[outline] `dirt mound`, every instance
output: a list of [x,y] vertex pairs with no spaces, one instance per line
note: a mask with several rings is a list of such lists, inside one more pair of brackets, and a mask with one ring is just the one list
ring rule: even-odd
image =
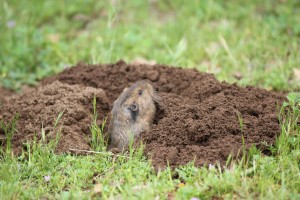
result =
[[[173,68],[161,65],[152,66],[144,65],[139,66],[133,65],[128,65],[122,61],[116,64],[112,64],[95,66],[86,66],[80,63],[77,67],[71,68],[58,75],[45,80],[44,84],[57,80],[70,84],[79,84],[104,89],[111,102],[115,100],[124,88],[136,81],[143,79],[149,79],[160,93],[162,97],[162,104],[150,131],[143,134],[141,138],[146,145],[146,153],[151,155],[154,166],[166,166],[168,159],[171,166],[176,166],[187,163],[195,158],[195,164],[199,165],[218,162],[224,163],[231,152],[235,153],[242,147],[242,137],[244,137],[247,148],[253,144],[259,146],[263,142],[270,144],[274,142],[276,134],[280,132],[277,116],[276,106],[282,102],[284,98],[280,95],[252,87],[248,87],[244,88],[218,81],[210,74],[200,73],[196,70],[188,69]],[[243,126],[239,125],[242,119]]]
[[[43,116],[50,115],[52,120],[62,109],[69,108],[75,109],[79,106],[85,110],[85,120],[80,123],[74,120],[64,126],[70,128],[75,124],[77,128],[68,133],[64,140],[65,146],[62,151],[66,150],[68,145],[79,145],[88,132],[87,128],[90,124],[89,113],[91,113],[92,91],[84,98],[80,95],[87,87],[98,88],[99,94],[98,110],[101,114],[100,121],[110,111],[109,107],[122,91],[126,87],[139,80],[149,79],[160,93],[162,100],[150,131],[143,133],[140,139],[146,144],[145,153],[150,156],[155,167],[163,167],[167,165],[167,159],[172,167],[184,164],[195,159],[195,164],[199,165],[219,162],[224,163],[230,153],[236,153],[242,146],[242,137],[244,137],[246,146],[256,145],[260,147],[262,142],[272,144],[280,131],[276,113],[276,104],[281,104],[284,99],[281,95],[252,87],[243,88],[235,85],[217,81],[212,74],[201,73],[192,69],[182,69],[159,65],[152,66],[146,65],[132,65],[121,62],[115,64],[91,65],[79,64],[55,76],[45,79],[42,83],[45,87],[36,92],[30,101],[23,97],[15,102],[9,104],[11,110],[6,109],[5,113],[12,112],[14,106],[26,111],[23,121],[40,130]],[[69,88],[60,90],[56,93],[57,97],[68,92],[63,103],[58,101],[52,107],[42,101],[35,104],[32,103],[46,97],[42,92],[49,87],[54,87],[53,82],[63,88]],[[26,115],[42,102],[43,113],[35,113],[33,117]],[[80,139],[76,140],[72,139],[73,134]],[[86,142],[81,148],[89,148]],[[80,96],[85,99],[85,103],[79,100]],[[14,138],[15,143],[22,138]],[[72,119],[79,115],[75,113],[71,118]],[[106,94],[108,102],[104,99]],[[55,83],[58,79],[61,83]],[[50,95],[45,102],[49,101]],[[28,134],[24,132],[23,137]],[[60,106],[60,109],[53,109]],[[33,107],[28,107],[29,103]]]
[[[210,96],[200,101],[196,99],[192,99],[188,97],[167,94],[163,93],[162,95],[165,107],[160,116],[162,118],[158,123],[153,125],[151,130],[147,133],[142,135],[142,139],[146,146],[146,152],[150,154],[156,167],[165,167],[168,159],[170,166],[177,166],[186,163],[195,159],[195,165],[212,164],[218,161],[224,164],[227,158],[230,153],[236,154],[242,147],[243,136],[247,148],[254,144],[259,147],[263,147],[262,142],[269,144],[274,142],[276,134],[279,133],[279,125],[275,110],[277,104],[272,95],[260,96],[261,92],[252,88],[244,89],[239,88],[233,85],[223,85],[222,90],[218,93]],[[242,120],[243,125],[241,125],[239,120]]]
[[[9,121],[17,114],[19,115],[16,128],[19,131],[14,135],[12,143],[15,152],[19,153],[23,146],[23,143],[29,140],[33,140],[34,135],[40,140],[42,136],[41,131],[44,129],[47,140],[52,140],[57,137],[57,133],[61,132],[61,136],[56,151],[59,152],[67,152],[70,148],[89,149],[88,138],[90,134],[89,126],[92,124],[91,114],[93,113],[93,99],[95,94],[97,101],[97,109],[99,117],[103,119],[105,115],[109,112],[109,103],[104,91],[103,90],[90,87],[85,87],[77,85],[71,85],[60,83],[58,80],[46,86],[38,88],[36,91],[32,91],[11,99],[0,109],[0,120]],[[61,118],[58,117],[61,112],[63,113]],[[58,125],[54,125],[58,119]]]

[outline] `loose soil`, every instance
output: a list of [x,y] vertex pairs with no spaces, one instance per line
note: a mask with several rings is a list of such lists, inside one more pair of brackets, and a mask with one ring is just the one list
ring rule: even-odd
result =
[[[13,117],[18,117],[16,128],[17,131],[14,135],[12,142],[15,153],[20,153],[24,146],[24,142],[31,141],[36,137],[39,141],[42,137],[42,130],[44,133],[47,141],[54,140],[58,137],[60,138],[55,151],[59,153],[69,151],[70,148],[81,149],[86,150],[90,149],[89,143],[90,127],[92,121],[93,105],[94,95],[97,99],[97,112],[100,119],[105,119],[104,118],[109,111],[109,102],[103,90],[95,88],[76,85],[70,85],[62,83],[58,81],[54,81],[54,82],[45,86],[40,86],[36,91],[32,91],[19,96],[11,98],[8,103],[4,104],[0,111],[0,120],[3,120],[9,123]],[[103,122],[99,119],[98,125]],[[59,117],[62,112],[62,118]]]
[[54,138],[57,131],[52,129],[59,112],[65,111],[58,127],[61,127],[61,138],[57,148],[57,152],[67,152],[70,148],[85,149],[90,148],[88,139],[90,135],[89,127],[92,122],[91,115],[93,110],[92,101],[95,94],[97,98],[97,110],[99,117],[99,125],[109,112],[115,99],[117,98],[124,88],[139,80],[146,79],[151,81],[161,97],[161,101],[154,121],[149,131],[142,134],[137,142],[141,141],[146,145],[145,154],[149,157],[156,168],[166,166],[168,162],[172,168],[193,161],[198,166],[219,162],[224,165],[229,154],[235,155],[242,148],[243,138],[247,148],[253,145],[264,150],[266,144],[270,145],[274,143],[276,135],[280,133],[277,108],[285,99],[283,95],[252,87],[240,87],[236,85],[217,81],[212,74],[201,73],[194,69],[183,69],[160,65],[143,65],[127,64],[121,61],[115,64],[97,65],[89,65],[81,63],[74,67],[67,69],[61,73],[43,80],[37,90],[12,99],[0,109],[0,118],[8,121],[17,111],[20,115],[17,125],[18,132],[13,139],[13,145],[15,149],[21,149],[23,143],[28,140],[32,140],[34,133],[40,133],[43,126],[50,138]]

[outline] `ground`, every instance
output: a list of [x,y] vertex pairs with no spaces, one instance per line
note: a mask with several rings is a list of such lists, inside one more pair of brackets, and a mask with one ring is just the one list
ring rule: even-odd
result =
[[[179,1],[129,1],[125,3],[117,1],[49,1],[4,1],[0,5],[0,18],[2,23],[0,61],[0,82],[3,87],[19,91],[29,86],[36,85],[44,78],[56,74],[81,61],[92,64],[113,63],[121,59],[129,63],[157,63],[196,69],[202,72],[213,73],[219,81],[236,82],[240,86],[250,85],[280,92],[277,94],[287,96],[288,92],[299,91],[299,50],[300,22],[298,1],[252,1],[247,3],[237,0],[228,2],[206,1],[192,1],[183,3]],[[2,144],[6,148],[1,154],[0,177],[0,193],[3,199],[34,198],[105,198],[143,198],[182,199],[239,198],[298,199],[300,191],[298,182],[300,174],[299,167],[300,144],[298,119],[299,115],[299,99],[291,92],[282,109],[278,108],[280,134],[275,138],[276,142],[266,150],[252,148],[242,154],[241,159],[225,167],[217,165],[197,166],[192,162],[176,168],[170,167],[158,172],[139,148],[121,156],[113,156],[98,148],[96,153],[86,155],[62,154],[54,154],[55,141],[47,144],[43,141],[32,144],[25,144],[23,154],[12,156],[8,143]],[[6,129],[6,137],[14,132],[13,126],[2,124]],[[94,123],[91,127],[91,133],[100,132],[99,128]],[[239,120],[241,128],[245,121]],[[57,112],[58,120],[61,114]],[[0,97],[2,101],[8,99]],[[56,125],[55,118],[52,125]]]

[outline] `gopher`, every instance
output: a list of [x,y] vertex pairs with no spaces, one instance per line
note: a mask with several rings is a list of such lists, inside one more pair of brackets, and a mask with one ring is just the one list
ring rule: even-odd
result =
[[135,83],[130,87],[125,89],[113,104],[113,108],[111,114],[111,120],[108,128],[109,138],[109,143],[108,150],[115,148],[121,151],[127,149],[131,140],[138,136],[143,132],[149,130],[155,114],[156,112],[156,106],[155,102],[158,102],[159,98],[150,82],[146,80],[142,80]]

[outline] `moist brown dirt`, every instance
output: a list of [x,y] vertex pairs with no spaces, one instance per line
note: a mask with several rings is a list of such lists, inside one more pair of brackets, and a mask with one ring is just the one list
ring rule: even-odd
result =
[[[89,128],[92,122],[91,115],[93,112],[93,104],[94,95],[97,99],[97,111],[100,119],[103,119],[109,111],[109,102],[103,90],[95,88],[76,85],[70,85],[62,83],[58,81],[54,81],[53,83],[40,87],[35,91],[28,92],[18,97],[11,98],[8,103],[4,104],[0,111],[0,119],[9,122],[13,117],[17,115],[19,116],[16,127],[17,131],[14,135],[12,142],[15,153],[19,153],[22,149],[26,141],[32,141],[35,135],[38,140],[40,140],[42,136],[42,130],[44,130],[47,141],[54,140],[58,136],[60,139],[56,148],[56,152],[68,152],[70,148],[81,149],[89,149],[89,138],[90,132]],[[59,113],[63,113],[61,118],[59,118]],[[57,125],[54,124],[58,121]],[[102,123],[100,120],[98,123]]]
[[[21,114],[18,123],[19,133],[12,139],[15,147],[20,146],[27,138],[31,138],[34,131],[39,132],[43,121],[45,127],[52,127],[55,119],[60,111],[65,110],[62,137],[57,150],[62,153],[72,147],[80,149],[89,149],[87,138],[89,134],[89,127],[91,123],[92,103],[93,95],[96,94],[98,102],[99,123],[109,112],[113,103],[124,89],[139,80],[146,79],[151,81],[161,97],[161,101],[153,123],[149,131],[142,134],[140,138],[146,146],[145,151],[156,168],[166,166],[168,161],[171,167],[182,165],[194,160],[197,166],[219,162],[224,165],[229,154],[236,154],[241,149],[244,137],[246,148],[254,145],[264,149],[266,144],[270,145],[274,143],[276,135],[280,133],[276,107],[284,101],[283,95],[252,87],[240,87],[236,85],[217,81],[212,74],[201,73],[193,69],[183,69],[160,65],[131,65],[121,61],[115,64],[97,65],[88,65],[81,63],[74,67],[67,69],[61,73],[43,80],[38,90],[14,99],[7,103],[0,112],[0,116],[9,119],[17,111]],[[52,88],[49,96],[46,91]],[[239,126],[242,120],[243,127]]]

